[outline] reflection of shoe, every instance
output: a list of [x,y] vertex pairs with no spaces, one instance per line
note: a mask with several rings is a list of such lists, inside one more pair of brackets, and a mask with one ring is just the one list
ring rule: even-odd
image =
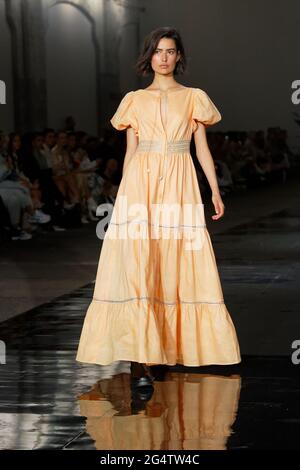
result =
[[152,382],[154,381],[154,378],[151,373],[149,367],[144,364],[132,361],[131,364],[131,387],[135,389],[135,388],[139,388],[144,387],[153,388]]
[[154,388],[153,386],[151,387],[145,387],[137,388],[132,390],[132,400],[137,401],[143,402],[143,403],[150,400],[154,392]]
[[136,414],[146,409],[146,405],[147,403],[152,397],[154,391],[153,387],[149,387],[147,388],[143,387],[142,389],[134,390],[132,392],[131,410],[132,414]]

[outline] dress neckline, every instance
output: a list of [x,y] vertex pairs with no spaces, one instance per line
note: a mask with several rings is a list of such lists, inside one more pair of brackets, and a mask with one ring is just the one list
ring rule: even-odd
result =
[[173,87],[166,90],[154,89],[147,88],[141,89],[139,90],[141,90],[149,92],[164,93],[168,93],[183,90],[188,90],[191,88],[189,87]]

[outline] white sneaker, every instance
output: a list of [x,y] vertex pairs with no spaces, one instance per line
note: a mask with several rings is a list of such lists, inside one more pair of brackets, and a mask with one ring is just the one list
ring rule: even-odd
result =
[[42,212],[41,210],[37,209],[34,213],[33,215],[28,218],[28,222],[32,224],[43,224],[47,223],[51,220],[51,216]]
[[23,230],[20,230],[19,234],[16,234],[11,237],[11,240],[15,241],[18,240],[25,241],[31,239],[32,239],[32,235],[29,233]]

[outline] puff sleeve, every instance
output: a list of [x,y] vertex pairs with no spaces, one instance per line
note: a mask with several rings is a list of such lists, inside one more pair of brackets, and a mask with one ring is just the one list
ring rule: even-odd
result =
[[115,113],[110,120],[112,126],[119,130],[123,130],[129,127],[131,127],[135,130],[135,134],[138,135],[138,122],[136,116],[133,97],[134,95],[134,91],[130,91],[123,97]]
[[212,125],[220,121],[222,117],[219,111],[214,104],[205,91],[198,88],[197,87],[194,91],[193,110],[192,114],[193,124],[193,133],[198,127],[198,122],[202,123],[206,126]]

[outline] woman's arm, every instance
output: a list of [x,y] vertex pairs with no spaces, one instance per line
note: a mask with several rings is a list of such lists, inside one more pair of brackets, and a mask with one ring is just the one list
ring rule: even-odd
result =
[[206,130],[205,125],[198,121],[198,127],[194,134],[194,138],[197,158],[205,174],[211,189],[212,193],[212,202],[213,202],[216,214],[212,216],[213,221],[223,217],[225,208],[219,190],[215,168],[214,161],[208,146],[206,134]]
[[130,127],[126,129],[126,133],[127,143],[125,156],[124,160],[123,171],[123,175],[124,175],[127,165],[128,167],[129,162],[131,159],[137,148],[138,144],[138,138],[135,133],[135,130],[131,127]]

